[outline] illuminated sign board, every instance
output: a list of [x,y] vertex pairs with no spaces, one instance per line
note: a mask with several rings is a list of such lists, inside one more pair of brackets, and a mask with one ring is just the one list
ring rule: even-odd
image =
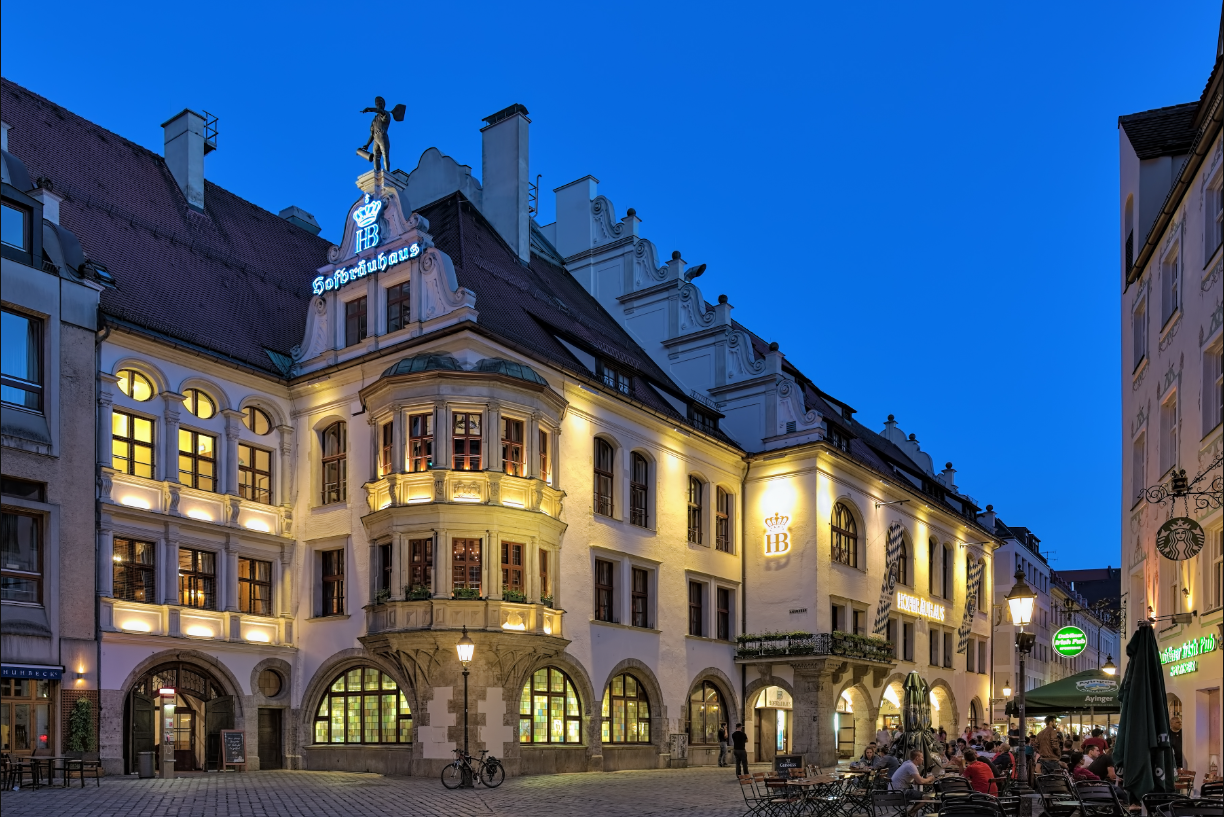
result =
[[1174,665],[1170,667],[1170,676],[1175,677],[1197,671],[1198,667],[1198,660],[1192,660]]
[[[349,283],[418,257],[423,249],[418,242],[408,246],[387,252],[380,252],[375,256],[359,259],[353,266],[336,269],[329,276],[317,276],[312,283],[312,290],[315,295],[321,295],[325,292],[338,289]],[[355,254],[377,247],[381,240],[378,218],[384,203],[366,194],[362,205],[354,211],[352,217],[357,226],[354,247]]]
[[896,605],[899,610],[937,621],[946,621],[946,610],[945,606],[934,602],[898,592],[896,596]]
[[1161,664],[1169,664],[1212,652],[1217,648],[1217,638],[1211,634],[1197,638],[1192,638],[1180,646],[1168,647],[1160,652]]
[[377,219],[383,205],[381,200],[372,200],[368,192],[364,198],[363,206],[359,208],[354,212],[352,217],[358,226],[355,237],[355,252],[360,252],[376,246],[379,242],[379,227]]
[[765,526],[766,530],[764,542],[765,546],[765,556],[775,556],[787,553],[790,547],[788,528],[789,517],[776,512],[772,517],[765,519]]
[[1068,657],[1074,657],[1080,655],[1087,648],[1087,635],[1081,628],[1069,625],[1061,628],[1054,633],[1051,643],[1052,649],[1061,656]]

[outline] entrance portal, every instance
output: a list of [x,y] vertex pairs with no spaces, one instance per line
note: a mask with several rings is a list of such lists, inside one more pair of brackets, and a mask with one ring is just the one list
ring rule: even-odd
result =
[[260,708],[258,712],[258,753],[260,769],[265,770],[283,769],[283,757],[281,737],[282,733],[282,709]]
[[[124,757],[126,774],[136,771],[139,753],[152,751],[159,766],[162,755],[162,736],[168,735],[172,737],[176,771],[197,771],[218,768],[221,730],[234,728],[234,699],[208,672],[193,664],[174,662],[158,666],[138,679],[127,696],[124,715]],[[174,689],[172,720],[169,724],[162,723],[166,716],[160,695],[162,689]]]
[[754,754],[757,762],[772,762],[778,754],[786,754],[790,751],[791,729],[792,724],[791,717],[793,702],[789,693],[779,687],[771,686],[761,692],[755,706]]

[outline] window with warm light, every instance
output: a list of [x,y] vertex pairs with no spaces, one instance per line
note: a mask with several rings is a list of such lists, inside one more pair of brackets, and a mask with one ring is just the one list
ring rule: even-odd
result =
[[345,615],[345,550],[341,548],[320,552],[321,606],[320,616]]
[[115,599],[147,603],[155,603],[155,561],[156,543],[120,537],[115,537],[113,541],[113,594]]
[[634,676],[626,673],[614,677],[605,690],[601,707],[602,721],[602,739],[604,743],[650,743],[650,704],[644,685]]
[[338,421],[324,429],[321,436],[322,451],[321,498],[322,504],[328,504],[347,501],[347,428],[344,422]]
[[272,504],[271,459],[273,455],[269,451],[244,444],[238,445],[239,470],[239,494],[244,498],[264,504]]
[[694,745],[705,745],[716,744],[718,730],[725,717],[721,693],[713,683],[704,680],[690,695],[688,724],[689,742]]
[[432,468],[433,444],[433,414],[414,414],[409,417],[408,454],[409,458],[408,467],[408,472],[422,472]]
[[573,683],[563,671],[555,667],[546,667],[534,672],[522,689],[520,704],[520,722],[519,739],[521,743],[552,744],[581,743],[581,704]]
[[0,680],[0,721],[2,725],[3,747],[6,754],[23,755],[27,756],[38,749],[49,755],[55,736],[52,715],[52,682],[47,680],[4,678]]
[[0,555],[0,600],[33,604],[42,604],[43,553],[42,516],[34,514],[5,510],[0,525],[0,545],[4,551]]
[[374,667],[357,667],[342,673],[328,688],[316,712],[314,740],[315,744],[408,744],[412,742],[412,713],[406,697],[392,677]]
[[504,473],[514,476],[525,476],[524,442],[524,423],[520,420],[503,417],[501,421],[501,433],[502,465]]
[[189,413],[198,418],[204,420],[210,419],[216,415],[216,403],[205,391],[191,387],[184,392],[184,406]]
[[834,504],[830,526],[832,549],[831,553],[833,561],[852,567],[858,567],[858,556],[857,549],[858,541],[856,521],[850,510],[841,502]]
[[520,594],[525,594],[524,573],[524,554],[525,546],[519,543],[507,542],[501,542],[501,569],[503,593]]
[[210,610],[216,610],[216,554],[212,552],[183,548],[178,550],[179,568],[178,572],[179,584],[179,605]]
[[462,471],[482,471],[482,415],[477,412],[453,412],[452,417],[452,436],[453,456],[452,469]]
[[477,597],[481,595],[482,585],[482,540],[478,538],[453,538],[452,543],[452,588],[457,591],[474,592]]
[[271,616],[272,584],[272,562],[246,558],[238,558],[238,576],[239,612],[261,616]]
[[151,381],[146,375],[134,369],[125,369],[117,372],[117,386],[122,394],[138,402],[148,401],[154,395],[155,390]]
[[249,406],[243,410],[243,422],[246,427],[256,435],[263,436],[269,434],[272,428],[272,423],[268,414],[263,410],[257,407]]
[[119,472],[149,479],[154,478],[154,421],[149,419],[116,409],[112,414],[112,467]]
[[549,433],[541,428],[538,432],[538,442],[540,473],[540,478],[544,480],[547,484],[551,485],[553,480],[552,478],[550,452],[549,445]]
[[205,491],[216,491],[216,437],[197,431],[180,428],[178,434],[179,449],[178,454],[179,482],[185,485]]
[[408,576],[410,588],[423,588],[432,592],[433,582],[433,540],[428,538],[421,539],[411,539],[408,544],[409,556],[409,565]]
[[380,441],[378,461],[378,473],[381,478],[393,472],[394,425],[391,421],[380,424]]

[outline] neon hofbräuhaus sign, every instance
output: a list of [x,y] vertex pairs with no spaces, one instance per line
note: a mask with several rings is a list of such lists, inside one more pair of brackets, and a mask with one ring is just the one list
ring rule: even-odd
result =
[[[354,265],[337,269],[327,276],[317,276],[312,283],[312,290],[315,295],[321,295],[325,292],[338,289],[349,283],[415,258],[421,254],[421,245],[415,242],[407,246],[359,259]],[[352,217],[357,226],[354,235],[354,251],[358,253],[377,247],[381,240],[379,216],[383,208],[383,200],[373,198],[367,193],[361,206],[353,212]]]

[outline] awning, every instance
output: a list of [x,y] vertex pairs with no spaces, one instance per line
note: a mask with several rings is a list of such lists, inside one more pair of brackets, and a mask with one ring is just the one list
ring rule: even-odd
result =
[[[1119,684],[1118,680],[1102,671],[1094,669],[1079,673],[1049,684],[1026,691],[1026,716],[1056,715],[1072,712],[1087,712],[1091,710],[1099,714],[1119,713],[1120,709],[1118,700]],[[1007,706],[1008,715],[1018,715],[1017,701],[1013,700]]]
[[0,677],[18,679],[61,680],[64,670],[63,666],[21,664],[11,664],[5,663],[0,665]]

